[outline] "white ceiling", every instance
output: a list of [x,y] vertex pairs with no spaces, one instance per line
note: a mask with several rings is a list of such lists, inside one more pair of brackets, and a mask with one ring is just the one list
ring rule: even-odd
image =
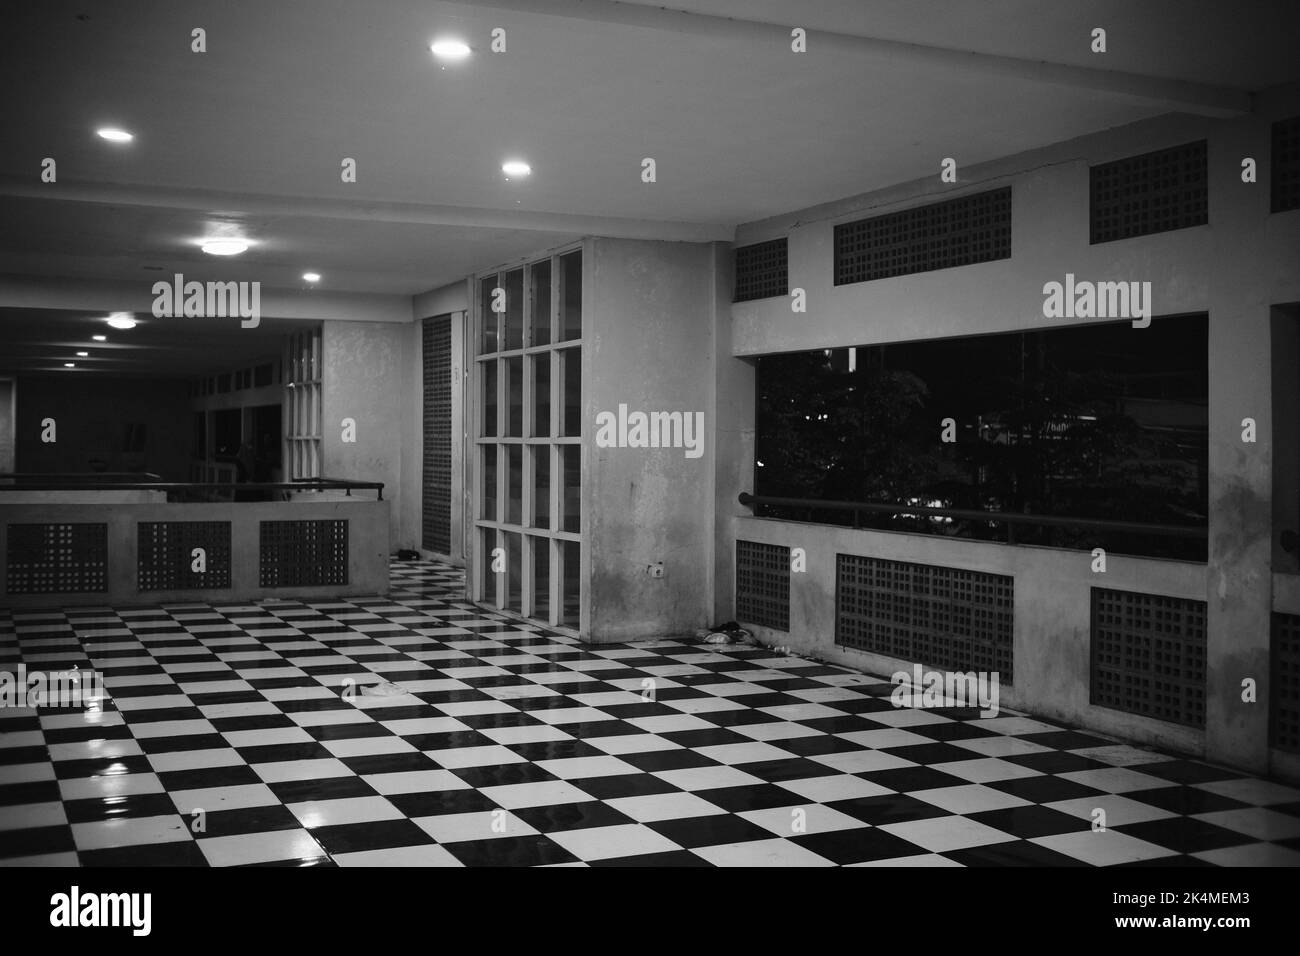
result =
[[[730,238],[735,225],[917,178],[948,156],[974,163],[1197,104],[1300,79],[1300,3],[1105,0],[1069,4],[1054,0],[666,0],[684,14],[610,0],[489,0],[473,4],[406,0],[140,0],[133,2],[42,0],[10,13],[0,43],[0,83],[6,91],[0,128],[0,274],[152,283],[158,271],[298,288],[306,268],[325,275],[317,292],[416,293],[587,233],[689,239]],[[239,260],[213,262],[193,242],[216,227],[240,230],[257,244]],[[477,51],[468,62],[443,68],[428,53],[429,40],[443,32],[463,36]],[[511,154],[527,158],[535,172],[526,182],[506,182],[498,167]],[[92,134],[109,123],[133,130],[135,143],[113,147]],[[902,42],[1018,59],[1019,63],[909,49]],[[1090,54],[1087,33],[1098,25],[1108,28],[1108,54]],[[789,26],[811,30],[807,54],[789,52]],[[58,184],[38,181],[45,156],[58,162]],[[340,182],[341,158],[358,160],[358,182]],[[641,159],[657,161],[658,183],[640,182]],[[190,52],[192,28],[207,30],[207,53]],[[507,53],[487,49],[494,27],[506,29]],[[1182,81],[1165,87],[1111,72]],[[1064,66],[1066,75],[1044,73],[1037,60]]]

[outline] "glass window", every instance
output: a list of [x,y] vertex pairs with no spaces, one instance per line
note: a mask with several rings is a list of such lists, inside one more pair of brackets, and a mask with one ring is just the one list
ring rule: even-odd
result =
[[582,334],[582,255],[580,251],[575,251],[560,258],[562,273],[562,327],[559,341],[565,341],[580,338]]
[[[755,488],[759,496],[867,502],[1193,526],[1207,523],[1208,402],[1207,319],[1195,315],[1158,318],[1142,330],[1121,322],[1003,334],[765,356],[759,359]],[[1015,542],[1204,561],[1204,539],[1017,524]],[[862,526],[1006,541],[1004,522],[900,514],[859,514]],[[808,510],[761,507],[760,514],[808,521]],[[812,521],[849,524],[851,512],[813,511]]]
[[523,348],[523,316],[524,310],[523,287],[523,268],[506,273],[503,287],[505,291],[504,336],[503,351]]
[[479,354],[498,352],[500,316],[493,309],[493,305],[496,300],[497,276],[493,275],[480,279],[480,321],[481,333]]
[[529,536],[533,552],[533,616],[539,619],[548,620],[550,615],[550,560],[551,542],[550,538]]
[[481,449],[482,453],[482,473],[480,518],[490,521],[498,521],[497,498],[497,445],[482,445]]
[[579,437],[581,433],[581,347],[572,347],[560,352],[563,371],[563,408],[562,435],[569,437]]
[[519,356],[500,361],[506,376],[507,408],[505,436],[519,438],[522,434],[524,405],[523,384],[523,359]]
[[563,604],[561,623],[575,628],[579,625],[580,607],[580,595],[581,547],[579,543],[567,540],[561,542],[563,557]]
[[539,528],[550,528],[550,492],[551,446],[530,446],[534,463],[534,483],[532,521],[533,526]]
[[581,448],[577,445],[560,445],[563,462],[563,481],[562,494],[563,524],[562,531],[576,533],[581,532],[580,515],[580,464]]
[[548,350],[542,354],[531,356],[533,389],[532,420],[532,437],[549,437],[551,424],[551,372],[552,352]]
[[507,481],[507,505],[505,523],[517,525],[522,523],[522,460],[523,446],[517,444],[504,446],[508,462]]
[[548,345],[551,341],[551,328],[552,324],[551,307],[551,265],[548,259],[532,265],[530,270],[532,286],[531,303],[530,333],[529,346]]
[[497,436],[498,416],[497,360],[488,360],[479,364],[481,374],[480,435],[484,437],[493,437]]

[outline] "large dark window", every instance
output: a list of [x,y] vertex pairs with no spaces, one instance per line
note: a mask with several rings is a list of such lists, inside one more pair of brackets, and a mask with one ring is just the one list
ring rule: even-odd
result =
[[[1173,525],[1205,525],[1207,507],[1207,321],[1204,315],[1157,318],[1144,330],[1122,322],[1036,331],[765,356],[759,362],[755,494],[813,501],[854,501]],[[1016,525],[1016,542],[1204,560],[1205,541],[1140,532]],[[1008,528],[1002,522],[889,513],[869,514],[801,506],[759,506],[764,516],[1006,541]],[[944,442],[943,419],[954,419],[955,442]]]

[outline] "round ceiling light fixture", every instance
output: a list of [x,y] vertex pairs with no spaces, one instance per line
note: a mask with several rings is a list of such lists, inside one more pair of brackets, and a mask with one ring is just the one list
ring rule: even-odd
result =
[[248,250],[248,243],[242,239],[224,238],[206,240],[201,244],[202,251],[210,255],[223,256],[231,256],[240,254]]
[[134,137],[132,133],[118,128],[107,127],[96,130],[98,136],[110,142],[117,143],[128,143],[133,141]]
[[448,61],[459,61],[471,56],[471,48],[462,40],[451,37],[440,37],[431,42],[430,49],[434,56],[441,60]]
[[311,272],[307,272],[302,275],[302,279],[310,283],[315,283],[320,281],[321,277],[320,273]]
[[110,327],[121,330],[129,330],[135,328],[137,324],[129,313],[114,313],[105,320]]
[[528,163],[521,160],[507,160],[501,167],[503,173],[510,177],[525,177],[531,174],[531,168]]

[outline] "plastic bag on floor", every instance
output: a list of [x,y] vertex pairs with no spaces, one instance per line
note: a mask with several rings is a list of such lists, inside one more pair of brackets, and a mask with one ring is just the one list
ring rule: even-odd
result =
[[749,631],[742,628],[733,620],[713,627],[709,629],[696,632],[697,639],[706,644],[721,645],[753,643],[753,638]]

